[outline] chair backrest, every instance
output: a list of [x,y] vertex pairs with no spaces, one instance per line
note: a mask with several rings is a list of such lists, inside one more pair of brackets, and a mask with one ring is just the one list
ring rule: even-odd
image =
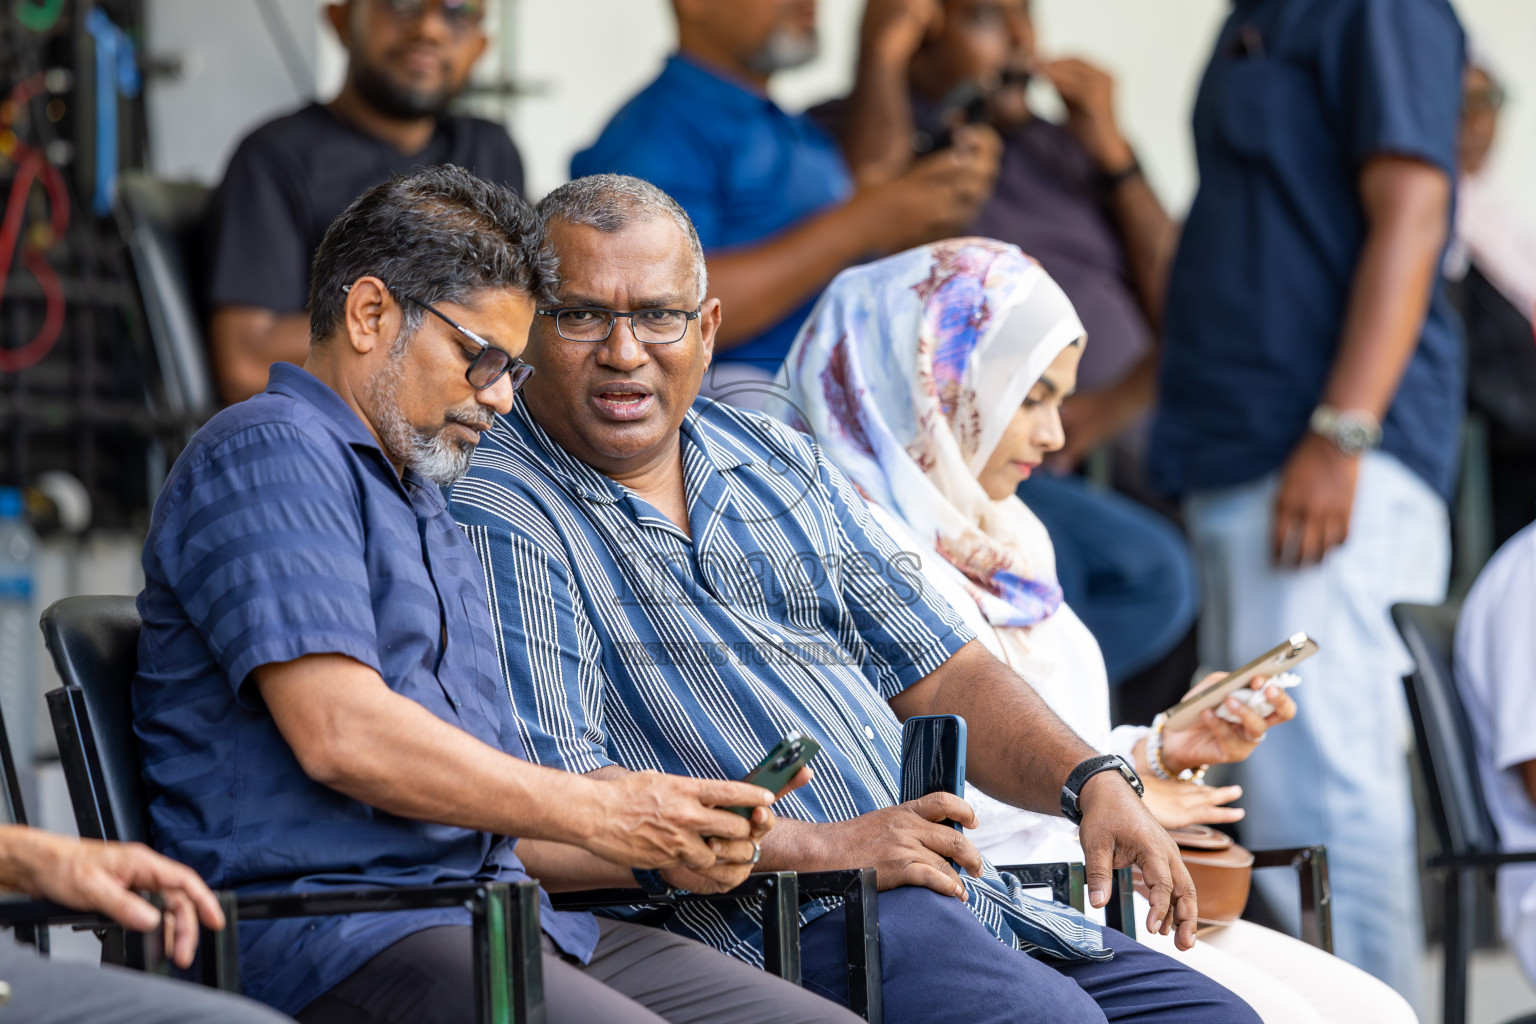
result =
[[133,171],[120,177],[117,196],[118,218],[131,255],[160,372],[161,398],[168,412],[189,417],[194,422],[216,410],[218,403],[203,334],[193,271],[202,264],[199,249],[213,190],[200,184],[162,181]]
[[137,741],[133,728],[131,689],[137,666],[137,648],[141,623],[133,597],[72,597],[54,603],[42,615],[41,624],[46,644],[65,686],[46,695],[80,835],[87,838],[149,842],[149,825]]
[[2,824],[28,825],[23,795],[5,725],[3,710],[0,710],[0,783],[3,783],[3,793],[0,797],[5,801],[7,814]]
[[1476,754],[1476,739],[1454,678],[1453,647],[1459,605],[1429,606],[1399,603],[1392,608],[1392,617],[1417,666],[1404,680],[1432,817],[1443,854],[1459,854],[1497,851],[1500,841],[1484,796]]

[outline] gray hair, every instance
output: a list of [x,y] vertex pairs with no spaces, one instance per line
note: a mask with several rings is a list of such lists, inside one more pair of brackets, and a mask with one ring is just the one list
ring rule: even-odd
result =
[[708,282],[705,259],[698,233],[686,211],[667,193],[642,179],[618,174],[599,174],[573,180],[552,191],[537,206],[538,217],[545,226],[557,219],[576,225],[592,227],[606,234],[618,233],[636,219],[666,218],[673,222],[687,239],[693,261],[699,302],[706,298]]

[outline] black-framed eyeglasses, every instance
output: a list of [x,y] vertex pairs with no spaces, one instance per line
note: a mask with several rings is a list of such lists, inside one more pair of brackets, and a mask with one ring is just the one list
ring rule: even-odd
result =
[[440,11],[444,21],[454,34],[466,33],[479,27],[483,20],[486,6],[482,0],[375,0],[376,5],[400,22],[414,22],[422,17],[429,7],[437,7]]
[[484,390],[492,386],[504,375],[509,375],[514,393],[535,373],[535,368],[494,345],[476,333],[416,297],[402,293],[402,297],[414,303],[443,321],[480,347],[479,351],[472,359],[465,375],[469,383],[477,390]]
[[[479,350],[472,358],[465,375],[467,380],[477,391],[487,389],[496,383],[502,376],[511,373],[512,391],[516,391],[534,374],[535,368],[494,345],[473,331],[455,321],[430,305],[408,294],[400,293],[401,297],[414,303],[443,321],[477,345]],[[344,293],[349,293],[352,285],[341,286]]]
[[631,322],[631,331],[639,342],[649,345],[671,344],[681,340],[686,334],[689,323],[700,316],[701,307],[691,311],[675,309],[645,309],[626,312],[596,307],[568,307],[551,310],[539,310],[538,315],[553,318],[560,337],[570,341],[595,343],[607,340],[618,318],[628,318]]

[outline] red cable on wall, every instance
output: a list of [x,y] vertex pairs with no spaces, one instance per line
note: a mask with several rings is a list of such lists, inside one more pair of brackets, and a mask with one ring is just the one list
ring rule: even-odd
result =
[[[37,281],[45,299],[44,320],[37,333],[25,344],[16,348],[0,348],[0,372],[17,373],[34,366],[46,356],[61,335],[65,316],[64,292],[57,273],[42,255],[42,250],[62,238],[67,230],[70,212],[66,184],[58,169],[49,163],[40,151],[16,139],[11,156],[17,167],[0,225],[0,298],[2,302],[11,265],[20,241],[26,201],[34,182],[41,182],[50,200],[49,238],[34,241],[22,252],[22,263]],[[7,97],[4,109],[15,110],[45,89],[43,74],[38,74],[18,84]],[[9,122],[0,122],[0,129],[9,129]]]

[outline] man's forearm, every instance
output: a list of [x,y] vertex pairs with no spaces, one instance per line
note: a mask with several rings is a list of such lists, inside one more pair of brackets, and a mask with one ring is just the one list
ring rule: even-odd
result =
[[39,855],[43,853],[49,839],[46,835],[28,827],[11,825],[0,827],[0,890],[11,891],[30,891]]
[[1362,172],[1361,191],[1369,225],[1355,273],[1339,348],[1323,399],[1335,408],[1366,411],[1380,419],[1387,413],[1422,331],[1446,237],[1451,183],[1442,171],[1417,161],[1400,158],[1376,158]]
[[907,62],[867,52],[860,55],[854,90],[849,100],[840,133],[845,155],[856,180],[863,184],[887,181],[905,171],[912,161],[913,118],[907,76]]
[[972,641],[945,662],[938,670],[889,702],[901,720],[916,715],[955,714],[967,720],[967,779],[995,798],[1022,808],[1050,814],[1060,813],[1060,789],[1074,767],[1097,752],[1062,721],[1018,674],[992,656],[978,641]]
[[236,403],[261,392],[266,388],[270,367],[276,362],[289,362],[302,365],[309,353],[310,325],[307,313],[282,314],[254,307],[222,307],[214,311],[209,326],[211,355],[220,397],[226,403]]
[[1125,249],[1129,273],[1141,306],[1155,332],[1160,328],[1169,272],[1178,237],[1178,228],[1165,211],[1144,176],[1137,174],[1119,184],[1114,191],[1112,203]]
[[717,353],[747,342],[795,310],[842,269],[871,252],[873,231],[870,222],[870,210],[856,197],[845,205],[816,216],[762,244],[740,249],[712,251],[709,255],[710,293],[721,300],[723,316],[715,344]]
[[636,888],[636,882],[631,870],[605,860],[579,847],[550,840],[521,840],[515,849],[529,875],[540,883],[547,892],[564,892],[606,888]]
[[[260,667],[255,674],[258,687],[279,728],[309,777],[361,802],[398,816],[503,835],[580,842],[594,817],[605,812],[593,781],[580,775],[538,766],[496,750],[432,714],[419,704],[388,689],[372,669],[342,655],[312,655],[295,662]],[[308,699],[321,689],[328,694],[324,702]]]

